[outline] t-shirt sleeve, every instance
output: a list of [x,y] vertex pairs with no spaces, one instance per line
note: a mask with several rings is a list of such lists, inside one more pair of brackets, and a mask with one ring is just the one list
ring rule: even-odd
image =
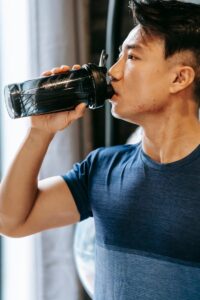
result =
[[80,219],[81,221],[89,217],[92,217],[93,215],[90,203],[89,194],[89,177],[90,171],[92,167],[93,161],[97,150],[90,152],[90,154],[86,157],[87,158],[80,163],[78,163],[74,164],[73,168],[61,177],[64,179],[68,186],[73,196],[78,210],[80,214]]

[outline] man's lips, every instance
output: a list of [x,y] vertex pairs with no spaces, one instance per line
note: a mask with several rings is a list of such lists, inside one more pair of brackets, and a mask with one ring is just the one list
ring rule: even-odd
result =
[[114,95],[118,96],[119,94],[117,90],[115,90],[117,89],[112,86],[114,93],[113,97]]
[[119,95],[119,93],[117,89],[113,86],[113,83],[112,85],[111,83],[112,87],[114,93],[110,99],[111,104],[112,102],[116,102]]
[[118,101],[118,99],[119,95],[116,91],[112,97],[111,96],[110,102],[112,103],[113,101],[113,103]]

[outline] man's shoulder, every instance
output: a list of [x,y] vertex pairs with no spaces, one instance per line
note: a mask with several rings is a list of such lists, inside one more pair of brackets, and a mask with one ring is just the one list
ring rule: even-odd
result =
[[98,148],[92,151],[89,155],[89,159],[93,161],[100,161],[104,161],[104,163],[113,159],[125,159],[131,156],[132,157],[137,153],[140,147],[140,143],[136,143],[138,144],[130,144],[120,145],[108,147],[104,147]]

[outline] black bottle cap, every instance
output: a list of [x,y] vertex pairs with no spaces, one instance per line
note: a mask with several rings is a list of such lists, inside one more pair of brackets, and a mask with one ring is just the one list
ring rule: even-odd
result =
[[107,87],[107,99],[111,99],[114,94],[114,90],[111,84],[108,84]]
[[105,101],[111,97],[114,93],[111,85],[107,83],[107,68],[103,66],[98,66],[94,64],[90,63],[83,65],[83,69],[84,67],[90,74],[92,78],[94,90],[94,100],[93,98],[90,104],[89,102],[89,106],[91,109],[95,109],[104,105]]

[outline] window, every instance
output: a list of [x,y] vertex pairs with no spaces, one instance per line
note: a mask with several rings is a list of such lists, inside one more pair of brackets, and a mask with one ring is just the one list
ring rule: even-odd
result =
[[[5,107],[3,92],[3,87],[9,83],[22,81],[30,77],[28,59],[29,54],[28,29],[28,1],[24,0],[19,1],[11,0],[2,0],[0,3],[1,36],[0,53],[0,65],[1,99],[1,144],[1,169],[3,174],[10,163],[19,144],[22,140],[25,134],[26,128],[26,121],[22,119],[20,120],[11,120],[9,117]],[[15,239],[4,237],[1,239],[2,243],[2,300],[18,299],[23,300],[34,300],[34,268],[33,237]]]

